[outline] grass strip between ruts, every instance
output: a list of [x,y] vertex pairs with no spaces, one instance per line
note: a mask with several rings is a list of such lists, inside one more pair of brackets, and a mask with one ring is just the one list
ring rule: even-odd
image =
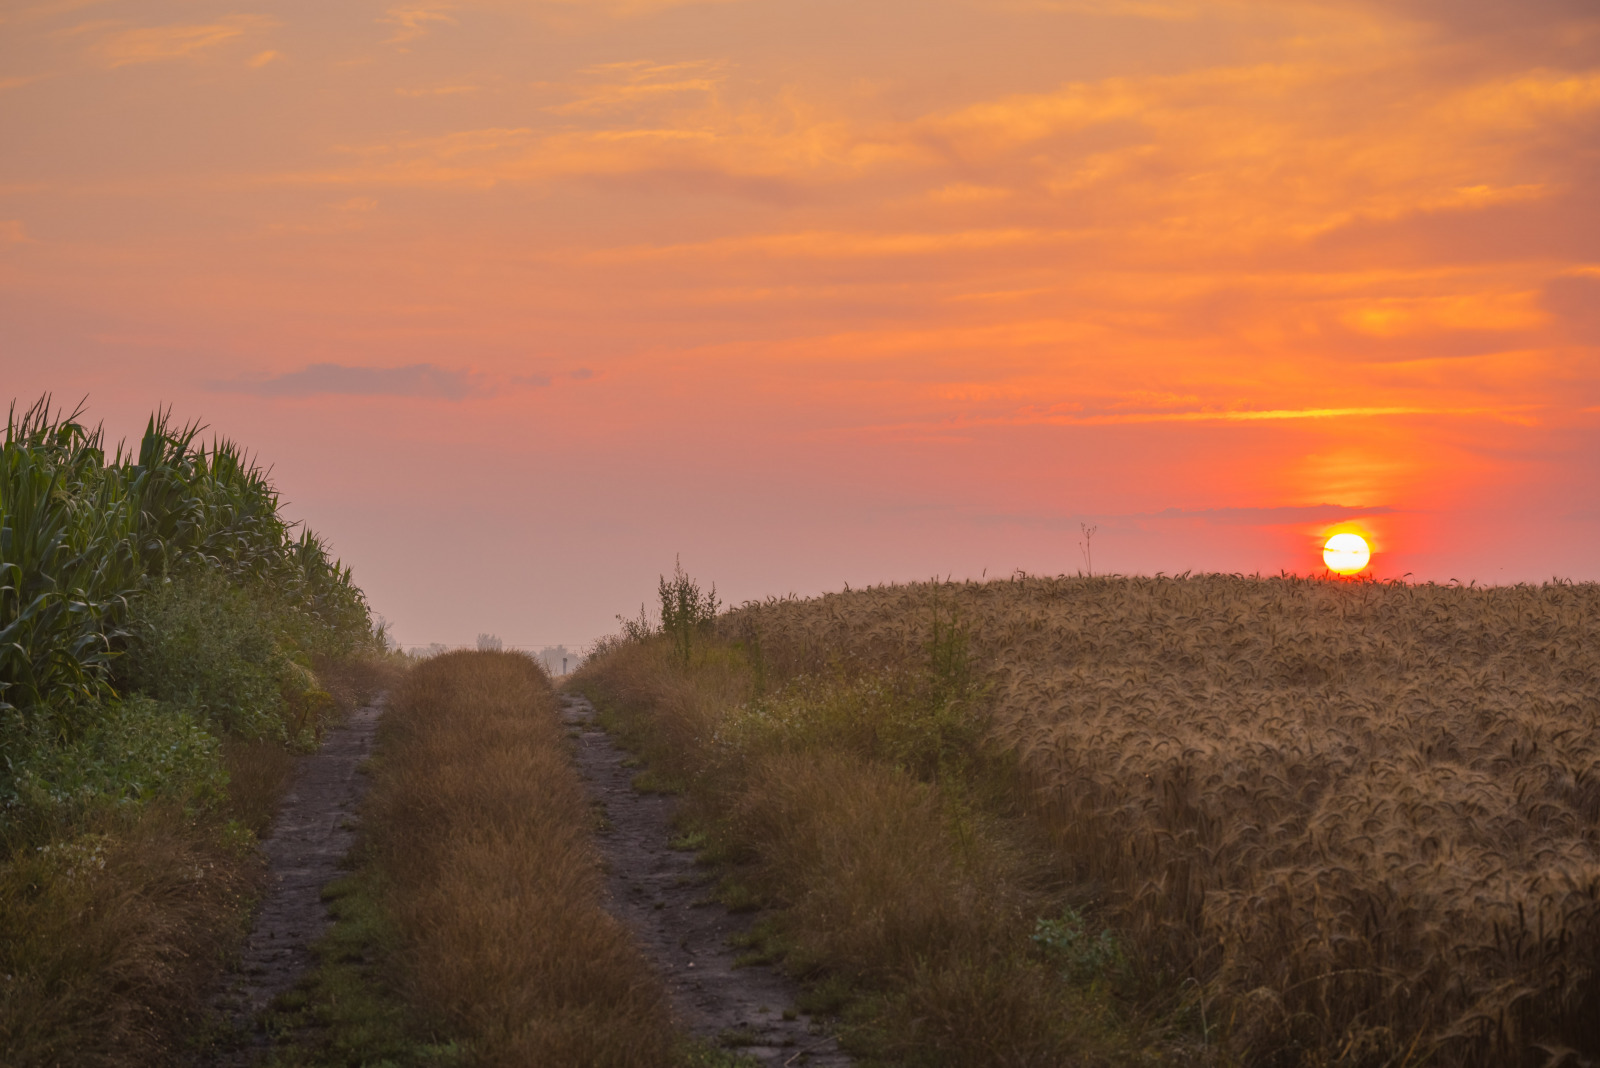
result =
[[736,1056],[683,1039],[673,1028],[664,991],[623,926],[602,907],[603,880],[591,835],[593,814],[570,758],[548,678],[530,658],[514,653],[462,652],[424,660],[393,693],[380,732],[354,871],[326,892],[337,924],[318,947],[319,966],[295,992],[279,1001],[270,1025],[279,1038],[271,1068],[382,1064],[405,1068],[445,1068],[452,1065],[584,1065],[599,1068],[732,1068]]

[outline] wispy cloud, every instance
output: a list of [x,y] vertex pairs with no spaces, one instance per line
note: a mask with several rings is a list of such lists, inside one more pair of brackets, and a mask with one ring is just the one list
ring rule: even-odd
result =
[[1390,506],[1344,506],[1324,503],[1310,506],[1243,507],[1220,507],[1191,509],[1169,508],[1156,512],[1116,517],[1123,519],[1201,521],[1218,525],[1272,526],[1329,523],[1369,516],[1394,514],[1397,510]]
[[[129,65],[185,59],[257,31],[278,25],[273,19],[255,15],[236,15],[208,24],[141,27],[114,30],[103,37],[94,45],[93,52],[106,65],[113,68]],[[97,23],[75,28],[74,33],[92,31],[106,27]]]
[[1049,529],[1076,530],[1082,521],[1126,525],[1157,523],[1201,523],[1218,526],[1298,526],[1328,524],[1360,518],[1397,514],[1400,510],[1388,505],[1369,505],[1349,506],[1326,503],[1304,506],[1168,508],[1157,511],[1125,513],[1097,513],[1089,515],[1025,514],[995,514],[980,516],[979,520],[987,524],[1034,526]]
[[243,393],[272,397],[306,397],[322,395],[356,396],[425,397],[453,400],[493,394],[494,390],[479,376],[468,371],[447,369],[429,362],[388,368],[318,363],[300,370],[265,378],[210,382],[211,388],[218,391]]
[[409,5],[390,8],[379,21],[394,27],[394,34],[384,42],[390,44],[403,44],[427,35],[436,24],[455,25],[458,21],[447,12],[454,6],[449,4],[429,5]]
[[394,93],[398,96],[412,98],[463,95],[482,91],[482,86],[466,84],[418,88],[396,88]]
[[1163,21],[1194,21],[1202,14],[1202,5],[1193,2],[1183,3],[1158,3],[1139,0],[1015,0],[1010,6],[1018,10],[1084,15],[1149,19]]
[[[451,400],[494,397],[551,386],[554,379],[550,373],[532,372],[510,375],[446,368],[429,362],[392,367],[357,366],[334,363],[316,363],[296,371],[269,376],[249,376],[206,383],[214,391],[252,394],[257,396],[299,398],[317,396],[412,397]],[[575,380],[588,377],[587,372],[581,371],[567,375]]]
[[0,13],[0,25],[10,22],[20,22],[42,20],[90,7],[99,6],[114,2],[114,0],[55,0],[55,2],[44,3]]
[[[478,188],[564,180],[657,182],[666,188],[761,200],[784,199],[790,186],[867,172],[885,155],[927,155],[927,149],[903,140],[892,143],[864,138],[849,117],[814,106],[795,95],[727,91],[723,65],[712,62],[673,63],[625,62],[588,67],[562,83],[540,83],[539,92],[551,99],[523,126],[484,126],[424,136],[337,146],[334,151],[348,161],[331,168],[282,174],[271,180],[285,184],[381,183],[387,185]],[[421,95],[431,90],[406,88],[400,95]]]
[[764,256],[803,259],[840,260],[862,258],[922,257],[938,253],[960,253],[1068,241],[1079,235],[1068,232],[1033,230],[1021,228],[997,228],[980,230],[908,232],[840,231],[772,232],[680,245],[628,246],[599,250],[592,254],[594,261],[603,263],[687,257],[724,257],[757,253]]
[[870,426],[856,429],[874,432],[923,432],[939,430],[956,431],[992,427],[1055,426],[1101,426],[1169,423],[1265,423],[1417,416],[1482,418],[1523,425],[1535,425],[1537,421],[1530,408],[1444,407],[1416,406],[1354,406],[1263,409],[1225,409],[1100,412],[1024,411],[997,416]]
[[659,64],[641,61],[604,64],[582,72],[594,81],[578,87],[574,98],[544,109],[552,114],[563,115],[596,114],[632,107],[676,103],[669,98],[688,93],[710,94],[717,91],[723,83],[720,64],[705,62]]
[[639,17],[681,7],[721,4],[741,2],[741,0],[543,0],[542,6],[551,9],[590,12],[621,18]]
[[1543,303],[1560,319],[1567,334],[1581,344],[1600,345],[1600,273],[1575,272],[1550,280],[1544,288]]
[[[1520,421],[1521,414],[1498,409],[1482,408],[1441,408],[1418,406],[1364,406],[1360,407],[1320,407],[1254,410],[1219,410],[1164,412],[1137,412],[1058,417],[1061,422],[1088,425],[1167,422],[1241,422],[1330,419],[1417,415],[1487,416]],[[1059,421],[1052,417],[1046,421]]]

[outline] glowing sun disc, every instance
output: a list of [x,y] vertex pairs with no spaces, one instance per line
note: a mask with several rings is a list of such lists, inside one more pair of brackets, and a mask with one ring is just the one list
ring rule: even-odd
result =
[[1367,542],[1358,534],[1346,532],[1336,534],[1329,538],[1323,549],[1323,558],[1328,569],[1339,574],[1354,574],[1366,567],[1370,559],[1370,552]]

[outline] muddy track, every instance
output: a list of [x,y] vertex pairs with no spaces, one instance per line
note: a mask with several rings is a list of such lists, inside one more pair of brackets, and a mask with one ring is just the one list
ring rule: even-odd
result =
[[268,863],[267,887],[236,969],[229,973],[213,1004],[240,1040],[240,1045],[217,1055],[211,1063],[230,1066],[253,1065],[270,1040],[259,1025],[260,1014],[274,998],[290,990],[315,964],[310,946],[327,932],[333,923],[322,897],[323,888],[340,875],[342,862],[354,844],[359,809],[368,781],[361,764],[369,757],[384,699],[381,695],[327,734],[320,749],[300,758],[269,837],[261,844]]
[[664,981],[680,1025],[694,1035],[711,1040],[738,1034],[739,1051],[768,1066],[846,1066],[852,1063],[818,1022],[798,1012],[793,1020],[784,1020],[784,1010],[794,1008],[799,989],[792,980],[769,966],[734,967],[738,951],[728,945],[729,937],[747,930],[761,914],[730,914],[723,906],[706,901],[712,889],[692,853],[670,849],[675,797],[637,792],[631,786],[634,770],[624,764],[627,756],[596,723],[592,705],[580,696],[563,694],[563,720],[576,734],[575,762],[593,799],[602,806],[610,828],[597,838],[607,865],[609,909],[626,923]]

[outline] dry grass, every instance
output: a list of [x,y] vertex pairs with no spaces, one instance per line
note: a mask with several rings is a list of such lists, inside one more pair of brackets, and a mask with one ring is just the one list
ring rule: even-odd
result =
[[1002,835],[977,833],[953,819],[938,789],[883,764],[843,752],[778,754],[755,762],[729,813],[737,841],[754,844],[767,896],[787,909],[783,925],[795,947],[789,965],[802,972],[820,970],[882,995],[877,1018],[855,1041],[856,1050],[887,1059],[969,1066],[1102,1063],[1103,1020],[1080,1018],[1084,1007],[1026,952],[1027,938],[1048,900]]
[[[1105,1063],[1130,1045],[1111,1034],[1121,1026],[1095,1002],[1059,980],[1029,945],[1036,921],[1059,901],[1037,856],[1045,849],[995,799],[1016,787],[1005,762],[984,754],[980,726],[957,714],[963,705],[916,675],[796,680],[782,694],[761,696],[747,659],[724,648],[703,648],[689,666],[663,641],[621,644],[585,665],[574,681],[596,698],[661,780],[686,785],[689,818],[733,865],[725,877],[780,908],[780,949],[789,968],[831,989],[852,991],[854,1005],[845,1034],[852,1048],[875,1063],[1014,1066]],[[966,746],[956,760],[940,725]]]
[[622,926],[600,906],[603,880],[591,840],[592,813],[569,757],[548,678],[530,657],[507,653],[463,652],[422,662],[394,693],[383,723],[367,820],[370,855],[386,886],[385,905],[400,939],[399,963],[406,998],[445,1032],[464,1041],[482,1065],[654,1066],[667,1063],[672,1036],[664,994]]
[[266,836],[276,816],[285,790],[295,767],[295,756],[280,743],[263,740],[224,739],[220,752],[228,775],[229,814],[260,839]]
[[[182,1031],[200,1010],[200,1000],[245,931],[264,868],[251,838],[267,834],[295,765],[295,755],[278,742],[224,738],[219,750],[227,776],[226,798],[159,802],[92,810],[84,824],[56,827],[32,840],[14,840],[0,870],[0,1063],[9,1067],[65,1065],[143,1065],[167,1062],[183,1044]],[[319,678],[331,693],[328,704],[343,713],[399,678],[397,661],[371,657],[319,663]]]
[[318,688],[328,694],[341,715],[345,715],[375,699],[380,693],[396,688],[411,666],[404,656],[363,649],[352,655],[335,658],[323,656],[314,659],[315,678]]
[[[399,684],[409,666],[400,658],[374,653],[340,658],[318,658],[315,675],[308,675],[306,695],[296,695],[290,701],[292,716],[297,710],[306,713],[305,725],[319,741],[326,728]],[[295,767],[295,754],[278,742],[229,737],[222,739],[221,752],[228,779],[228,814],[260,838],[267,836]],[[300,729],[291,729],[291,737],[301,737]]]
[[773,677],[864,672],[905,662],[929,642],[933,620],[955,617],[967,628],[978,667],[991,681],[996,734],[1017,751],[1034,785],[1033,801],[1060,860],[1112,916],[1147,989],[1197,989],[1211,1041],[1255,1064],[1466,1065],[1540,1064],[1565,1049],[1600,1052],[1600,586],[1559,584],[1488,589],[1228,577],[1016,579],[1011,581],[892,587],[747,607],[722,619],[725,634],[756,643]]
[[0,1049],[6,1066],[117,1066],[162,1063],[180,1043],[177,1027],[221,965],[228,948],[240,934],[258,865],[241,844],[226,845],[213,824],[197,824],[178,808],[150,806],[129,821],[107,817],[71,839],[13,855],[0,872],[0,1018]]

